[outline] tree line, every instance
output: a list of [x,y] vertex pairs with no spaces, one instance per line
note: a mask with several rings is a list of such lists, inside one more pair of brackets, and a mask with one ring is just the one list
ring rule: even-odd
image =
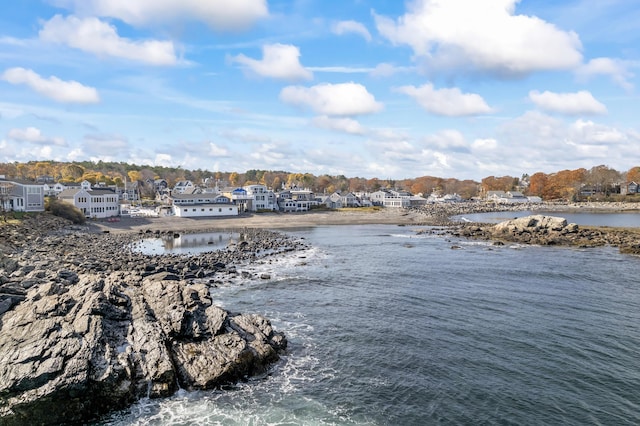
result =
[[546,200],[555,199],[577,199],[588,189],[590,194],[600,194],[605,196],[618,193],[625,182],[640,182],[640,165],[623,172],[601,165],[586,169],[564,170],[553,173],[538,172],[531,175],[524,174],[520,177],[506,176],[487,176],[480,181],[424,176],[400,180],[353,177],[325,174],[317,176],[310,173],[292,173],[284,171],[256,170],[224,172],[198,169],[191,170],[175,167],[139,165],[122,162],[77,162],[32,161],[24,163],[0,163],[0,175],[18,179],[37,181],[47,177],[64,184],[77,183],[86,180],[94,184],[116,185],[123,187],[126,182],[138,182],[144,195],[153,196],[153,180],[164,179],[171,188],[179,181],[188,180],[201,185],[205,180],[209,186],[242,186],[252,184],[262,184],[276,191],[290,187],[307,188],[317,193],[376,191],[384,188],[405,190],[415,194],[426,196],[432,193],[449,194],[457,193],[464,199],[482,196],[488,191],[519,191],[527,195],[539,196]]

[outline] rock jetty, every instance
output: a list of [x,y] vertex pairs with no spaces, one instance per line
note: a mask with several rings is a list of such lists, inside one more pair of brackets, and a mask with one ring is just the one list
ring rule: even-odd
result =
[[268,319],[260,315],[235,313],[213,305],[210,288],[243,273],[239,269],[243,262],[303,248],[303,244],[276,233],[254,229],[237,231],[242,237],[241,242],[220,250],[190,257],[147,255],[135,251],[133,242],[145,237],[159,235],[153,231],[114,235],[90,232],[88,228],[73,226],[63,220],[43,214],[16,225],[2,226],[3,238],[0,243],[0,415],[0,424],[79,424],[95,419],[111,410],[123,408],[140,398],[169,396],[179,388],[194,389],[214,388],[265,372],[287,345],[285,334],[274,330]]
[[640,235],[637,231],[633,231],[614,228],[607,228],[581,227],[573,223],[567,223],[566,219],[560,217],[540,215],[532,215],[502,222],[494,225],[484,224],[461,224],[451,228],[448,232],[454,236],[479,239],[492,240],[497,243],[512,242],[524,244],[577,246],[583,248],[610,245],[619,248],[622,253],[633,254],[640,254]]

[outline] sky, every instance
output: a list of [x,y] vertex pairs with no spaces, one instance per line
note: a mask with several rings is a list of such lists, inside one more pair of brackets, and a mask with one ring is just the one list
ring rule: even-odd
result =
[[425,176],[479,180],[488,176],[515,176],[605,165],[623,172],[640,165],[640,100],[637,75],[640,70],[640,3],[633,0],[221,0],[23,0],[4,3],[0,17],[0,162],[55,161],[108,161],[240,173],[253,169],[385,179],[401,179]]

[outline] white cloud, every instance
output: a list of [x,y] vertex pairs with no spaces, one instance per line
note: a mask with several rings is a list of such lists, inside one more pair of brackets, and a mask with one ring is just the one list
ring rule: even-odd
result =
[[484,151],[491,151],[495,150],[498,146],[498,141],[492,138],[486,139],[476,139],[471,145],[472,149],[479,152]]
[[116,18],[135,26],[184,21],[199,21],[204,22],[212,28],[218,30],[238,30],[247,28],[258,20],[269,16],[267,0],[155,0],[54,0],[57,5],[69,8],[83,15],[110,17]]
[[152,40],[140,41],[133,41],[119,36],[115,27],[94,17],[80,18],[73,16],[64,17],[56,15],[44,24],[39,33],[40,39],[47,42],[64,44],[77,49],[94,54],[99,57],[108,56],[146,63],[152,65],[174,65],[178,63],[173,42]]
[[603,114],[607,113],[607,107],[595,99],[589,91],[581,91],[574,93],[557,93],[546,91],[541,93],[537,91],[531,91],[528,96],[534,104],[543,110],[550,112],[555,112],[570,115],[593,114]]
[[[153,164],[167,167],[171,167],[173,164],[173,160],[172,156],[168,154],[158,153],[155,155],[155,159],[153,163]],[[144,164],[144,162],[140,162],[137,164]]]
[[458,88],[442,89],[434,89],[433,85],[429,83],[419,87],[411,86],[403,86],[395,90],[399,92],[408,95],[418,102],[424,109],[433,114],[445,116],[465,116],[491,113],[492,109],[487,104],[482,97],[476,94],[463,94]]
[[374,96],[368,92],[365,86],[357,83],[349,82],[350,83],[332,84],[325,83],[308,88],[300,86],[290,86],[283,88],[280,94],[280,99],[284,102],[291,105],[311,108],[316,114],[331,116],[350,116],[375,113],[382,109],[383,105],[375,100]]
[[371,70],[370,74],[375,77],[389,77],[397,73],[415,71],[415,67],[399,67],[392,64],[386,63],[380,63],[372,70]]
[[530,111],[506,123],[497,131],[501,149],[495,151],[494,161],[497,165],[506,158],[519,159],[517,164],[523,172],[532,173],[539,171],[552,172],[565,169],[589,168],[596,164],[608,163],[629,163],[627,150],[622,147],[640,144],[640,139],[633,130],[621,129],[591,121],[579,120],[572,122],[566,122],[537,111]]
[[569,136],[572,141],[576,141],[580,143],[591,145],[606,145],[623,143],[629,140],[628,135],[617,129],[612,127],[595,123],[591,121],[578,120],[569,127]]
[[459,130],[446,129],[430,135],[426,136],[423,140],[429,148],[441,151],[445,151],[461,153],[466,153],[470,150],[463,134]]
[[224,147],[218,145],[210,141],[209,146],[209,150],[208,155],[216,157],[229,157],[230,153],[228,149]]
[[504,142],[503,146],[513,148],[518,147],[522,147],[531,152],[538,152],[542,154],[546,154],[553,151],[564,149],[562,141],[566,139],[566,126],[562,121],[556,118],[537,111],[529,111],[524,114],[509,121],[502,125],[498,130],[500,140]]
[[[83,151],[90,156],[104,156],[110,159],[113,159],[123,155],[128,155],[129,151],[129,145],[127,141],[124,137],[117,135],[95,134],[93,135],[85,135],[83,143]],[[110,160],[103,160],[104,161],[112,161]]]
[[317,127],[326,129],[339,131],[351,134],[364,134],[365,130],[362,126],[358,121],[351,118],[345,117],[341,118],[337,118],[325,116],[317,116],[312,121],[313,125]]
[[378,31],[394,44],[410,46],[418,57],[425,58],[432,67],[436,66],[448,68],[471,66],[477,70],[490,72],[506,76],[522,75],[539,70],[571,69],[579,65],[582,59],[580,42],[576,33],[560,30],[552,24],[534,16],[515,15],[515,7],[519,0],[495,0],[489,1],[467,0],[415,0],[408,3],[408,12],[396,20],[374,14]]
[[252,72],[260,76],[273,78],[293,81],[298,80],[309,80],[313,78],[313,74],[302,66],[299,61],[300,53],[298,47],[291,45],[275,44],[264,45],[262,49],[264,57],[260,60],[249,58],[242,54],[232,58],[232,61],[245,65]]
[[54,76],[52,76],[47,79],[43,78],[33,70],[17,67],[8,69],[0,76],[0,79],[15,85],[18,84],[25,84],[37,93],[59,102],[66,103],[76,103],[85,104],[96,103],[100,101],[98,93],[96,89],[91,87],[85,86],[78,82],[74,81],[64,81]]
[[629,67],[632,66],[629,62],[610,58],[603,57],[591,59],[588,63],[581,66],[576,70],[576,75],[582,80],[587,80],[595,76],[602,75],[608,75],[618,85],[627,90],[631,90],[634,86],[629,80],[635,76],[630,70],[629,72]]
[[346,21],[342,21],[335,23],[332,27],[332,32],[338,35],[342,35],[350,33],[358,34],[368,41],[371,41],[372,39],[371,35],[365,26],[361,23],[351,20]]
[[315,72],[338,73],[352,74],[367,73],[374,71],[374,68],[362,67],[335,66],[318,66],[316,67],[307,67],[308,70]]
[[47,145],[68,146],[64,138],[56,137],[48,137],[42,134],[40,130],[34,127],[28,127],[23,129],[16,128],[9,131],[7,137],[16,141],[22,142],[26,142],[41,145]]

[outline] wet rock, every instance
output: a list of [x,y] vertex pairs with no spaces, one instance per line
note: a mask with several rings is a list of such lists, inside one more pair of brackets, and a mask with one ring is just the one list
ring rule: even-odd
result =
[[286,346],[286,336],[273,330],[268,320],[258,315],[234,314],[212,304],[209,288],[224,281],[218,278],[238,271],[236,266],[261,256],[271,256],[304,246],[279,234],[261,230],[242,230],[241,250],[218,250],[191,257],[175,255],[157,256],[145,255],[134,250],[136,240],[155,235],[152,230],[139,234],[103,234],[84,227],[70,227],[67,222],[45,214],[37,221],[25,220],[21,228],[7,228],[8,239],[0,244],[0,366],[0,424],[51,424],[87,422],[111,410],[122,408],[142,397],[161,397],[170,395],[178,388],[205,389],[244,379],[250,375],[264,372]]

